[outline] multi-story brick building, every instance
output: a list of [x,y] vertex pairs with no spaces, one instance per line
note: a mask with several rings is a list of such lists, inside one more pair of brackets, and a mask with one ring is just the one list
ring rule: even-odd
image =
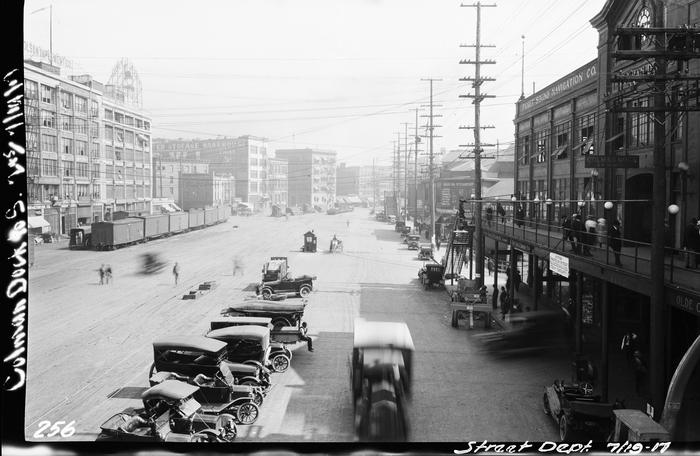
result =
[[282,210],[288,205],[288,161],[280,158],[268,158],[268,163],[267,186],[272,205],[275,205]]
[[341,163],[337,170],[337,188],[336,192],[338,196],[359,195],[360,191],[360,174],[361,168],[358,166],[348,166],[344,163]]
[[150,119],[139,107],[130,105],[120,95],[120,88],[101,84],[87,75],[67,77],[62,76],[60,68],[39,62],[25,61],[25,110],[27,147],[28,207],[33,214],[42,216],[50,223],[52,232],[66,235],[72,227],[108,218],[116,210],[150,212],[151,186],[151,172]]
[[288,160],[288,204],[292,206],[305,207],[317,207],[325,210],[334,205],[336,196],[336,151],[305,149],[286,149],[276,150],[276,157]]

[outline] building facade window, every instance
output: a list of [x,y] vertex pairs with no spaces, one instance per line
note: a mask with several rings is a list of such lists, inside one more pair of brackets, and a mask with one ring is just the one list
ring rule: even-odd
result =
[[42,175],[47,176],[58,176],[58,161],[51,159],[42,159]]
[[61,92],[61,107],[65,109],[72,109],[72,99],[73,95],[70,93],[63,91],[65,92]]
[[134,133],[131,131],[125,131],[124,134],[124,141],[126,146],[130,146],[133,147],[134,145]]
[[101,157],[100,152],[100,144],[98,143],[93,142],[91,143],[90,144],[90,154],[91,158],[99,158]]
[[104,116],[106,120],[110,120],[110,121],[114,120],[114,115],[113,111],[109,109],[105,109],[104,112]]
[[580,155],[586,155],[593,154],[595,151],[595,143],[594,139],[595,131],[595,114],[591,113],[580,117],[578,121],[579,123],[579,129]]
[[123,148],[119,147],[115,147],[114,150],[114,156],[115,160],[123,160]]
[[[630,113],[631,122],[630,129],[630,147],[637,148],[647,147],[653,143],[653,127],[650,113],[638,112]],[[647,108],[650,106],[648,97],[628,103],[631,107],[642,108]]]
[[547,159],[547,145],[549,134],[549,130],[546,130],[535,133],[536,149],[536,163],[544,163]]
[[80,198],[89,197],[90,193],[89,184],[77,184],[77,196]]
[[118,123],[123,124],[124,122],[124,114],[116,111],[114,113],[114,121]]
[[555,126],[556,152],[555,150],[556,155],[552,159],[564,159],[568,157],[569,140],[569,136],[570,122],[566,122]]
[[74,126],[75,124],[74,132],[78,134],[82,134],[87,135],[88,131],[87,126],[87,122],[85,119],[79,118],[74,118]]
[[81,113],[83,113],[87,114],[87,99],[83,97],[75,95],[75,110]]
[[93,139],[99,139],[99,123],[91,120],[90,125],[90,132],[89,136]]
[[57,137],[51,135],[41,134],[41,150],[45,152],[57,152]]
[[76,165],[76,177],[89,178],[89,172],[88,163],[84,162],[77,162]]
[[74,176],[74,162],[69,160],[64,160],[62,161],[63,171],[63,176],[67,177],[71,177]]
[[49,111],[43,110],[41,112],[41,122],[43,127],[51,128],[55,128],[56,126],[56,120],[55,113]]
[[34,152],[38,150],[39,144],[38,137],[38,133],[34,131],[27,131],[26,134],[26,147],[27,151],[32,152]]
[[94,179],[98,179],[102,177],[101,175],[100,164],[98,163],[93,163],[92,166],[92,176],[90,176]]
[[75,154],[85,156],[87,153],[87,142],[78,140],[76,140],[75,143]]
[[41,99],[42,103],[55,104],[55,89],[52,87],[42,84],[41,85]]
[[97,101],[91,99],[90,104],[90,117],[94,118],[98,117],[99,109],[99,105]]
[[65,154],[72,154],[73,152],[73,140],[71,139],[65,138],[61,138],[61,152]]
[[519,162],[524,165],[529,164],[530,154],[530,135],[519,138],[519,143],[518,150],[519,158]]
[[24,88],[25,97],[30,100],[38,100],[39,96],[38,89],[38,83],[34,81],[28,80],[25,79]]
[[61,115],[60,117],[60,121],[61,129],[65,131],[71,131],[72,127],[71,123],[71,117],[67,115]]
[[105,126],[104,130],[105,136],[105,140],[110,141],[110,142],[113,141],[114,135],[114,130],[112,126]]
[[115,142],[119,143],[123,143],[124,141],[124,131],[120,129],[116,129],[115,127],[114,134],[114,138]]
[[108,145],[106,145],[105,148],[105,157],[108,159],[114,159],[114,150],[112,146]]

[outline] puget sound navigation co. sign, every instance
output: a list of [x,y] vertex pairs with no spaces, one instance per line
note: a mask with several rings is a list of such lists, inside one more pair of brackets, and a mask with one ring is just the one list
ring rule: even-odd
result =
[[538,107],[537,106],[550,100],[561,96],[566,93],[579,88],[598,75],[598,63],[595,61],[579,69],[522,101],[519,105],[520,106],[519,115]]

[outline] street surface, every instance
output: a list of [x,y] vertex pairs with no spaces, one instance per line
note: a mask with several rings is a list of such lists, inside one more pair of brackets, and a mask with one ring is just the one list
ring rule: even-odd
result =
[[[360,316],[371,320],[406,321],[415,342],[413,397],[410,405],[411,441],[423,442],[483,440],[557,440],[558,434],[553,421],[542,412],[542,391],[556,378],[569,378],[568,358],[563,355],[544,355],[516,358],[496,358],[480,351],[471,336],[485,330],[450,327],[448,298],[444,290],[423,291],[416,276],[421,264],[414,251],[408,251],[391,225],[375,221],[366,208],[339,215],[313,214],[279,218],[261,216],[229,218],[228,222],[216,226],[109,252],[67,250],[67,242],[36,247],[36,266],[30,270],[29,355],[25,434],[32,441],[41,421],[75,421],[76,434],[70,439],[95,440],[101,423],[126,407],[139,405],[139,400],[106,397],[116,389],[128,386],[147,386],[153,339],[169,335],[203,334],[222,308],[252,294],[249,284],[259,281],[262,264],[271,256],[288,256],[293,275],[317,275],[305,314],[314,343],[314,353],[307,352],[305,344],[297,344],[289,371],[271,376],[274,384],[261,409],[260,419],[252,426],[239,425],[239,441],[290,442],[348,442],[354,439],[349,366],[354,318]],[[156,252],[169,264],[158,275],[141,275],[141,253]],[[216,281],[219,287],[195,300],[182,300],[181,296],[205,281]],[[302,234],[312,228],[319,237],[319,253],[301,253]],[[112,266],[114,282],[100,286],[97,269],[104,263]],[[344,242],[344,253],[327,253],[333,233]],[[241,258],[244,272],[233,275],[233,257]],[[180,280],[176,286],[171,272],[174,262],[180,263]]]

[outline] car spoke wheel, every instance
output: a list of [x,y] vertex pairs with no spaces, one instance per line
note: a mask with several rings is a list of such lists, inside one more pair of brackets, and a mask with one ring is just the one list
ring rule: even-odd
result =
[[543,408],[544,412],[546,415],[550,415],[551,413],[551,409],[549,403],[548,397],[546,392],[544,393],[543,394]]
[[309,296],[311,292],[311,288],[307,285],[305,285],[300,288],[299,293],[302,298],[305,298]]
[[231,414],[225,413],[218,416],[215,424],[215,428],[219,436],[223,439],[227,441],[232,441],[236,438],[237,434],[237,430],[235,422],[235,418]]
[[268,288],[264,288],[261,293],[264,300],[270,300],[272,297],[272,290]]
[[559,420],[559,432],[561,441],[567,441],[570,439],[571,435],[570,425],[566,415],[562,415]]
[[237,415],[238,421],[242,424],[248,425],[252,424],[257,420],[259,413],[259,409],[257,405],[251,401],[240,406],[237,411]]
[[275,372],[280,373],[285,372],[289,368],[290,364],[290,359],[286,356],[281,354],[276,356],[272,359],[272,367]]

